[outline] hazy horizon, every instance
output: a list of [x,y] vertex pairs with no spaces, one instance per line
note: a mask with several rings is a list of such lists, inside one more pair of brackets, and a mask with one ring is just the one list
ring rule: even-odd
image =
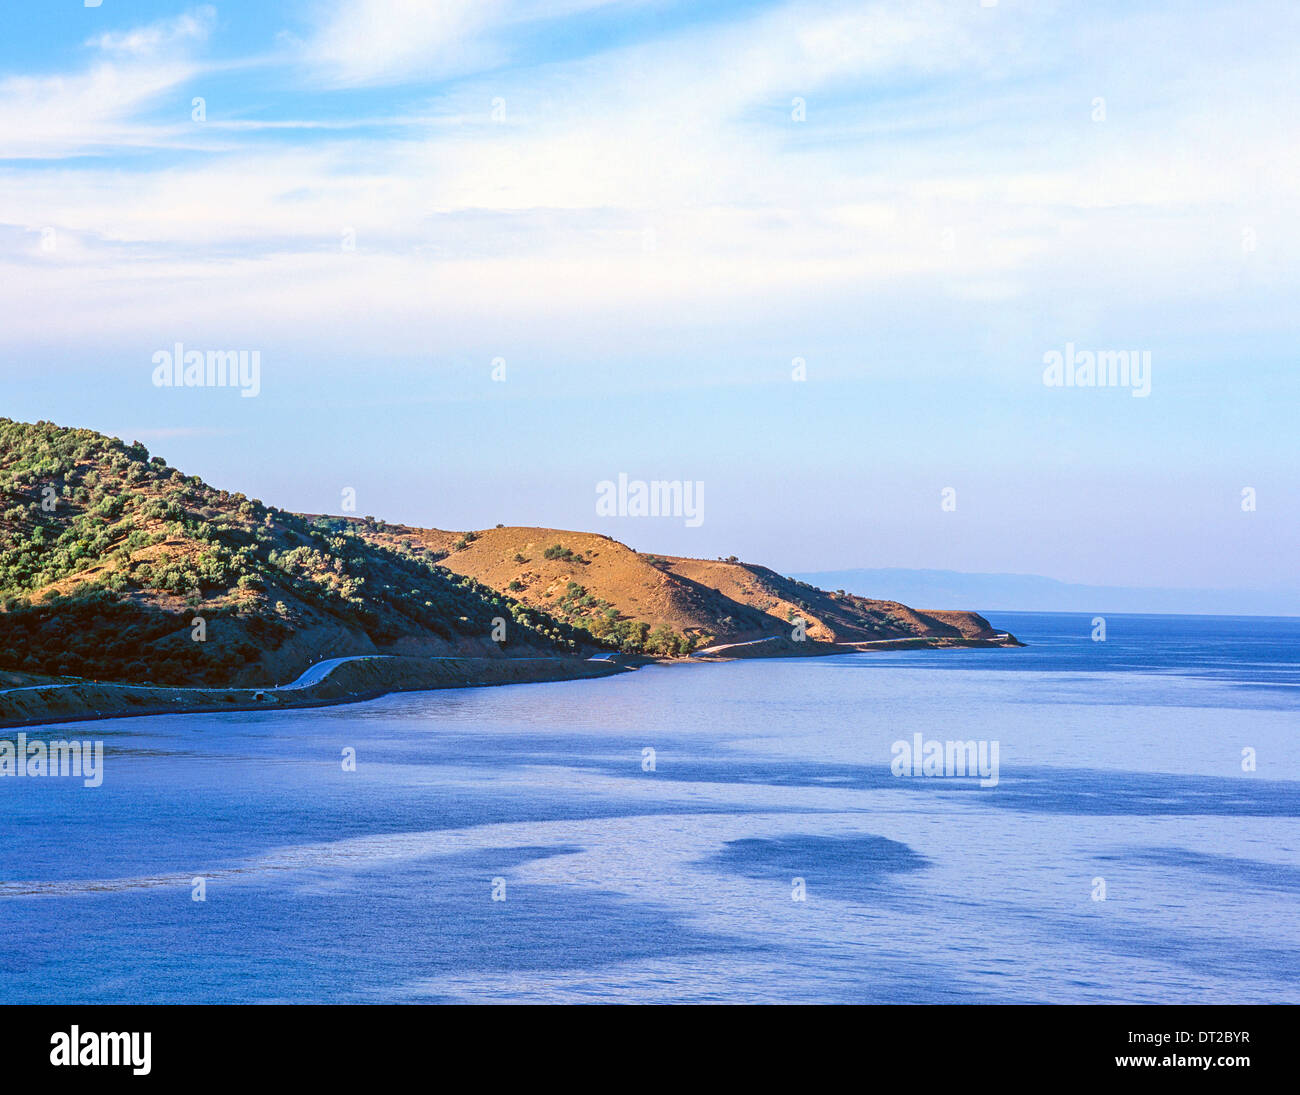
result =
[[1300,592],[1290,589],[1261,590],[1151,586],[1100,586],[1061,582],[1048,576],[897,568],[857,568],[845,570],[795,572],[788,576],[827,589],[841,589],[863,596],[902,602],[918,609],[959,608],[982,612],[1142,615],[1174,615],[1232,617],[1252,616],[1286,618],[1300,616]]

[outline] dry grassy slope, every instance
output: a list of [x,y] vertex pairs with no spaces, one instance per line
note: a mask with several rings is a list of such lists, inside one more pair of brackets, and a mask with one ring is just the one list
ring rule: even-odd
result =
[[[712,586],[653,564],[655,556],[643,554],[600,534],[527,527],[510,527],[478,531],[476,539],[458,550],[454,547],[464,534],[437,530],[400,529],[395,532],[440,553],[448,553],[439,563],[457,574],[467,575],[498,591],[505,590],[527,606],[552,610],[563,597],[569,582],[574,580],[596,598],[608,601],[623,618],[644,622],[710,641],[744,641],[781,633],[786,625],[752,604],[738,602]],[[545,549],[558,545],[574,552],[576,559],[546,559]],[[507,590],[512,580],[522,583],[523,589]]]
[[[579,583],[593,596],[609,602],[623,617],[666,627],[711,642],[735,642],[788,633],[791,618],[808,620],[807,635],[814,640],[845,643],[914,636],[990,638],[996,633],[975,613],[955,611],[920,612],[898,603],[831,593],[788,579],[763,566],[640,553],[603,535],[532,527],[511,527],[479,531],[476,539],[458,548],[466,533],[390,527],[388,535],[420,545],[441,556],[441,565],[502,592],[515,580],[524,586],[510,594],[530,606],[552,611],[571,580]],[[575,552],[576,560],[545,559],[544,550],[556,544]]]
[[992,639],[1005,634],[992,627],[987,619],[973,611],[955,610],[917,610],[919,615],[956,627],[964,638]]
[[971,638],[991,638],[996,634],[985,619],[970,611],[921,612],[897,602],[868,599],[854,595],[832,593],[786,578],[763,566],[741,563],[670,557],[666,559],[673,573],[719,590],[723,595],[783,620],[802,618],[808,622],[807,636],[814,640],[847,643],[920,635]]

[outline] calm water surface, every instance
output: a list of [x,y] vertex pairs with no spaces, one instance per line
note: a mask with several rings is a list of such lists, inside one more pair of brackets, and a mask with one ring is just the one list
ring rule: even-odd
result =
[[[1300,1000],[1300,620],[1108,616],[1106,643],[1092,642],[1090,616],[992,613],[991,620],[1032,644],[1026,650],[915,652],[650,668],[614,679],[400,695],[358,705],[307,711],[121,719],[27,732],[105,741],[105,783],[95,790],[69,779],[0,779],[0,1002],[450,1001],[1239,1002]],[[997,741],[1000,782],[892,776],[892,743],[913,736]],[[206,901],[192,901],[192,879],[206,878]],[[356,771],[343,771],[344,749],[356,749]]]

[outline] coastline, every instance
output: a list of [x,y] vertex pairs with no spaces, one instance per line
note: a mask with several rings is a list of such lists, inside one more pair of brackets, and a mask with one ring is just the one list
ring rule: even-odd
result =
[[391,692],[436,690],[597,678],[626,671],[632,667],[619,660],[590,661],[560,657],[508,658],[427,658],[386,655],[367,655],[342,660],[324,676],[310,683],[258,688],[192,688],[95,682],[24,687],[0,692],[0,729],[147,715],[279,710],[339,705],[374,699]]
[[738,643],[716,645],[695,652],[689,657],[704,661],[732,660],[741,658],[806,657],[916,649],[989,648],[1017,648],[1025,645],[1008,633],[1001,633],[998,637],[988,638],[945,636],[914,636],[858,642],[840,643],[808,640],[803,642],[795,642],[783,636],[778,636]]
[[636,669],[640,665],[662,662],[715,662],[754,658],[807,657],[904,649],[981,648],[1019,647],[1024,645],[1009,635],[994,639],[915,637],[859,643],[794,642],[781,636],[706,648],[685,659],[657,659],[641,656],[610,654],[587,659],[553,656],[503,658],[475,657],[428,658],[391,655],[363,655],[334,659],[308,668],[296,681],[275,688],[192,688],[91,681],[22,686],[0,691],[0,729],[139,716],[298,709],[362,702],[390,693],[604,678]]

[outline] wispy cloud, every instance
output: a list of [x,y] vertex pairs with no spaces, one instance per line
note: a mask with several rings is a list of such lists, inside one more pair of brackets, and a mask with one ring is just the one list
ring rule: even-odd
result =
[[616,2],[610,0],[461,0],[336,0],[324,8],[309,38],[302,45],[302,58],[315,73],[335,86],[392,85],[414,79],[430,80],[471,73],[507,63],[513,56],[506,35],[509,29],[540,20],[552,20]]
[[164,49],[172,49],[184,43],[201,42],[208,37],[216,17],[216,8],[206,5],[185,14],[145,26],[122,31],[104,32],[89,39],[87,45],[106,53],[142,58],[155,57]]
[[141,120],[142,112],[192,78],[198,70],[193,51],[207,39],[216,13],[211,7],[203,7],[180,17],[127,31],[102,33],[86,43],[97,55],[84,70],[67,74],[0,77],[0,159],[54,159],[133,147],[165,146],[178,127],[163,127]]
[[[22,283],[32,298],[10,318],[16,329],[41,327],[40,297],[76,294],[87,314],[111,314],[113,326],[145,325],[160,306],[225,315],[275,299],[266,322],[287,338],[300,327],[310,340],[364,298],[366,321],[342,333],[358,340],[407,330],[414,346],[433,315],[467,332],[485,306],[523,317],[554,311],[553,285],[563,284],[588,314],[675,310],[704,299],[774,299],[793,291],[849,301],[856,291],[909,291],[917,301],[1010,301],[1029,294],[1074,292],[1084,277],[1101,300],[1130,298],[1135,284],[1168,300],[1235,276],[1230,254],[1246,221],[1262,224],[1272,246],[1294,234],[1295,197],[1284,184],[1300,164],[1285,105],[1266,99],[1283,42],[1251,41],[1227,84],[1188,85],[1171,71],[1136,101],[1124,73],[1147,62],[1158,68],[1161,31],[1190,40],[1209,57],[1234,17],[1228,7],[1147,16],[1142,37],[1115,38],[1120,54],[1081,67],[1074,46],[1108,34],[1055,11],[1036,13],[939,2],[779,4],[659,29],[610,46],[504,67],[514,29],[595,6],[597,1],[427,4],[394,0],[351,0],[327,6],[300,54],[280,58],[282,80],[304,56],[346,85],[412,80],[400,100],[366,91],[332,93],[329,117],[214,115],[207,126],[151,126],[142,117],[157,98],[200,76],[192,51],[212,30],[210,10],[95,40],[126,58],[65,77],[11,78],[0,84],[0,123],[19,154],[67,155],[130,142],[206,149],[203,155],[131,168],[80,162],[52,172],[3,171],[8,222],[25,234]],[[1110,118],[1090,121],[1090,103],[1109,95]],[[66,246],[41,250],[47,225]],[[1273,266],[1270,276],[1295,282],[1295,269]]]

